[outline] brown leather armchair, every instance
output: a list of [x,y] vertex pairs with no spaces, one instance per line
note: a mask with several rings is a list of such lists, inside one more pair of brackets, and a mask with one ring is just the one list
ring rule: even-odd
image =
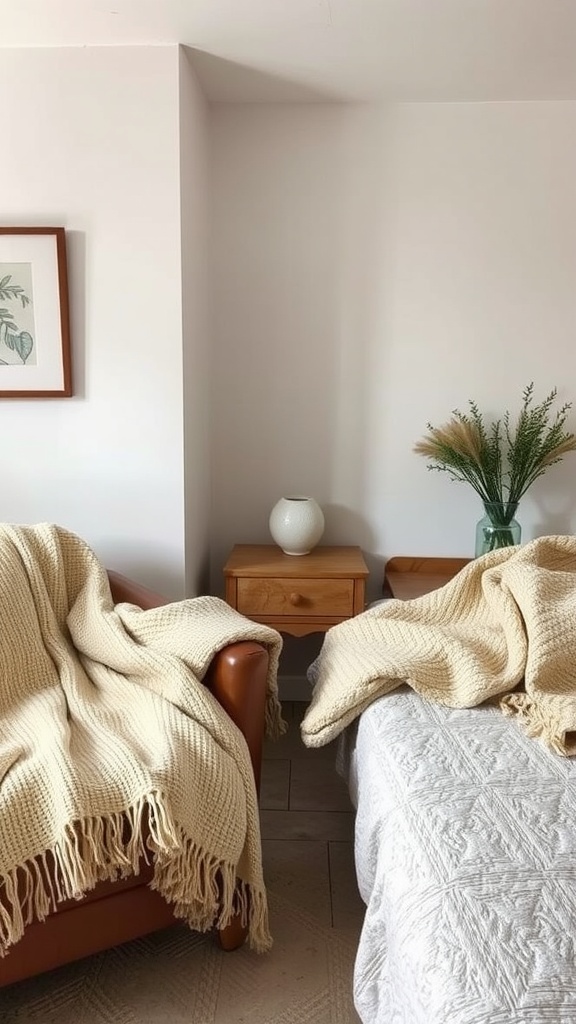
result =
[[[148,887],[153,870],[143,863],[140,873],[117,881],[100,883],[81,900],[62,903],[44,922],[35,922],[28,926],[23,937],[0,962],[0,987],[95,953],[175,923],[171,908],[157,892]],[[268,652],[262,645],[250,641],[243,641],[227,646],[216,655],[204,682],[242,732],[247,742],[257,787],[259,787],[265,712],[268,662]],[[115,572],[108,571],[114,603],[127,601],[146,609],[166,603],[161,596]],[[235,919],[217,934],[223,949],[235,949],[245,941],[246,931],[239,919]]]

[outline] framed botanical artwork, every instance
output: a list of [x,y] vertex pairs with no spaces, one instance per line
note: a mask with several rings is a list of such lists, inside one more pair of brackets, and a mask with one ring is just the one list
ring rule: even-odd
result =
[[0,227],[0,398],[67,397],[72,396],[68,290],[65,231],[63,227]]

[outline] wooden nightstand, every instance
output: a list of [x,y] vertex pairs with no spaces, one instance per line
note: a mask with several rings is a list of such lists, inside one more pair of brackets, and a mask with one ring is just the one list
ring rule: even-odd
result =
[[301,636],[318,631],[322,632],[364,610],[365,602],[365,583],[369,573],[360,548],[355,546],[316,547],[309,555],[297,556],[286,555],[276,545],[235,545],[224,568],[226,584],[226,602],[250,619],[272,626],[279,631],[296,636]]

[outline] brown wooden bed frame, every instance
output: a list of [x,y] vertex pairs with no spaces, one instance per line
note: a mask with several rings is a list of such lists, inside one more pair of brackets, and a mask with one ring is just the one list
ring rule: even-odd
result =
[[[117,881],[100,883],[79,901],[66,901],[43,922],[35,922],[27,927],[23,937],[0,961],[0,987],[46,971],[176,923],[171,908],[158,893],[148,887],[153,870],[143,863],[141,873]],[[250,754],[257,788],[259,790],[267,685],[268,651],[255,642],[243,641],[225,647],[214,658],[204,682],[245,736]],[[129,602],[145,609],[159,606],[167,602],[161,596],[115,572],[108,571],[114,603]],[[221,947],[231,951],[244,943],[248,931],[236,917],[229,925],[217,933]]]

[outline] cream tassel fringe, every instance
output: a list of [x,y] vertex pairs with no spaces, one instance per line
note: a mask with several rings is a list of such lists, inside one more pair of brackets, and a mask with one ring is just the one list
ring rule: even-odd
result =
[[508,716],[516,716],[520,717],[526,733],[529,737],[541,739],[556,753],[562,756],[573,756],[576,752],[576,738],[573,732],[567,732],[561,728],[558,717],[548,714],[542,704],[536,701],[527,693],[513,693],[507,695],[500,700],[500,706],[503,713]]
[[[123,812],[103,818],[87,818],[66,829],[62,839],[51,849],[15,867],[0,878],[0,956],[4,956],[12,945],[21,939],[26,925],[35,920],[42,921],[57,909],[58,903],[71,899],[79,900],[99,882],[138,873],[140,858],[153,863],[154,876],[150,886],[159,892],[173,908],[175,916],[185,921],[193,930],[202,931],[225,927],[238,913],[248,929],[248,944],[257,952],[266,952],[273,945],[269,930],[266,893],[237,878],[234,864],[219,861],[194,843],[172,819],[160,794],[151,793]],[[146,814],[149,834],[145,845],[142,838]]]
[[268,696],[265,709],[265,734],[271,739],[277,739],[286,732],[288,727],[287,723],[282,717],[282,711],[280,702],[275,694],[269,693]]

